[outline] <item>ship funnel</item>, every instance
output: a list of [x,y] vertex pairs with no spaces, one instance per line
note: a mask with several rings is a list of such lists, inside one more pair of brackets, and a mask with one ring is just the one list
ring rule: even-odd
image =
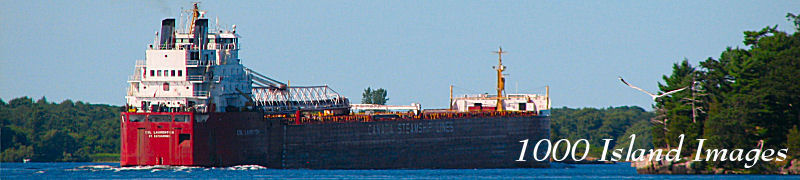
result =
[[171,18],[167,18],[167,19],[162,20],[162,25],[161,30],[160,41],[159,46],[160,44],[160,49],[170,49],[174,48],[175,44],[175,37],[174,33],[175,25],[175,19]]
[[207,36],[208,20],[206,19],[197,19],[194,24],[194,30],[193,35],[194,33],[194,38],[193,45],[201,49],[206,49],[205,47],[207,43]]

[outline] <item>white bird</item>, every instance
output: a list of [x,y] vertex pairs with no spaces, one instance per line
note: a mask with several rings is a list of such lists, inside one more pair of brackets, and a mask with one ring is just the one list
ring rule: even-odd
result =
[[670,91],[657,95],[654,94],[640,88],[632,85],[628,83],[623,79],[620,77],[618,77],[624,84],[632,88],[636,89],[645,93],[651,96],[653,98],[654,102],[657,98],[669,95],[686,89],[688,88],[688,86],[686,87]]

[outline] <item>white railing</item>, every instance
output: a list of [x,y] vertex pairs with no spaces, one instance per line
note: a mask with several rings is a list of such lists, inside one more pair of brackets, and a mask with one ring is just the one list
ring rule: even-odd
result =
[[[161,47],[157,47],[152,44],[149,44],[148,49],[165,50],[177,49],[180,50],[200,50],[199,46],[189,43],[176,43],[175,42],[174,47],[169,48],[168,49],[166,45],[158,45]],[[222,50],[229,49],[233,50],[240,49],[240,45],[237,43],[229,43],[225,44],[215,43],[207,43],[206,45],[206,49],[211,50],[217,49]]]
[[215,49],[224,50],[228,49],[235,50],[241,48],[236,44],[231,43],[227,44],[218,44],[214,43],[216,44],[208,44],[208,48],[211,49]]
[[211,65],[212,61],[213,62],[215,61],[205,60],[204,61],[198,60],[186,60],[186,65],[189,66],[204,66]]
[[349,100],[327,86],[295,86],[284,89],[265,87],[254,87],[251,92],[253,101],[257,107],[265,111],[282,111],[299,109],[308,110],[316,110],[342,108],[350,108]]
[[[224,44],[210,43],[206,45],[206,49],[208,50],[221,49],[219,50],[229,49],[233,50],[240,49],[240,45],[231,43],[227,44]],[[180,50],[199,50],[199,46],[197,46],[193,44],[178,44],[180,45],[176,45],[176,48]]]
[[146,66],[146,61],[144,60],[136,60],[135,64],[137,68],[138,67],[142,67]]
[[192,76],[187,76],[187,81],[205,81],[205,77],[201,75],[190,75]]
[[[167,50],[174,49],[174,47],[169,47],[169,49],[167,44],[149,44],[148,49],[155,50]],[[172,46],[177,46],[177,44],[173,44]]]
[[198,97],[206,97],[210,94],[209,93],[208,91],[194,91],[193,94],[193,96]]

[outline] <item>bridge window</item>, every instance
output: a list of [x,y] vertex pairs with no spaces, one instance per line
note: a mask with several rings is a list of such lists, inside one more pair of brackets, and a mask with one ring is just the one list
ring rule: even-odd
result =
[[176,74],[176,71],[175,70],[171,70],[171,75],[173,78]]
[[155,76],[155,70],[150,70],[150,75],[151,77]]
[[182,76],[182,70],[178,70],[178,75],[179,77]]
[[145,115],[129,115],[128,118],[129,118],[129,122],[140,122],[144,121],[145,117]]
[[170,115],[149,115],[148,117],[148,121],[153,122],[170,122],[171,120],[171,119]]
[[157,76],[160,76],[158,77],[162,76],[162,70],[157,70]]
[[175,122],[189,122],[190,120],[190,116],[188,115],[175,115]]

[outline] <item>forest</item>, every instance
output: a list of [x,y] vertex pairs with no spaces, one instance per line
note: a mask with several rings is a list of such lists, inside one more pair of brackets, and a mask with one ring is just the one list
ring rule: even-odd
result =
[[85,103],[80,101],[76,102],[66,100],[60,103],[49,102],[43,97],[36,101],[27,97],[22,97],[6,102],[0,99],[0,143],[0,160],[4,162],[16,161],[18,162],[25,158],[40,162],[83,161],[119,161],[119,131],[120,125],[119,114],[121,107],[115,106]]
[[[663,92],[688,87],[686,90],[657,99],[655,110],[656,115],[652,129],[652,143],[659,148],[677,147],[679,134],[686,134],[685,153],[695,152],[698,139],[707,139],[708,145],[703,148],[748,149],[768,148],[778,149],[789,148],[789,154],[797,157],[800,153],[800,134],[797,129],[800,124],[800,32],[800,17],[790,13],[785,17],[793,23],[795,32],[791,34],[777,29],[777,25],[765,27],[756,31],[745,31],[743,41],[746,47],[727,47],[717,58],[709,58],[699,62],[699,66],[693,66],[686,60],[674,64],[670,75],[663,75],[664,84],[659,83],[659,89]],[[706,168],[738,169],[744,162],[724,161],[707,163]],[[774,166],[767,163],[758,163],[764,166]],[[759,167],[767,169],[771,167]]]
[[[560,139],[567,139],[571,142],[575,142],[580,139],[587,139],[590,143],[589,159],[600,158],[603,148],[604,143],[602,139],[613,139],[612,143],[610,148],[622,148],[627,149],[630,142],[629,136],[636,133],[636,142],[633,144],[635,149],[652,149],[651,125],[650,120],[654,117],[654,113],[646,111],[640,107],[620,106],[622,107],[596,108],[570,108],[564,107],[552,109],[551,124],[551,141],[557,141]],[[582,144],[577,148],[576,153],[581,152],[583,148]],[[566,148],[563,146],[559,146],[560,149]],[[562,150],[556,152],[564,152]]]

